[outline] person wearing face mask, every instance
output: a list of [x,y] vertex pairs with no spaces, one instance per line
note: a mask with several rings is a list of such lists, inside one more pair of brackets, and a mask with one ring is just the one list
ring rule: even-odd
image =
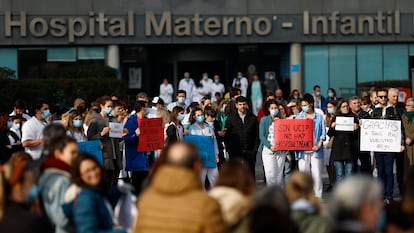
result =
[[102,144],[102,149],[104,166],[108,179],[107,181],[110,188],[115,181],[116,173],[116,167],[114,163],[114,159],[121,157],[119,149],[117,150],[113,142],[112,138],[109,137],[109,132],[110,130],[109,125],[110,119],[109,117],[112,111],[113,107],[113,103],[109,96],[101,96],[97,101],[100,107],[100,113],[92,114],[87,133],[88,140],[100,140]]
[[[190,119],[191,124],[189,132],[190,135],[195,135],[212,137],[214,142],[214,151],[216,162],[220,161],[219,160],[218,153],[218,148],[217,141],[215,135],[214,128],[209,125],[210,124],[205,123],[205,117],[203,111],[199,108],[195,108],[192,112]],[[216,165],[213,167],[203,167],[201,171],[200,176],[202,184],[203,189],[205,189],[205,179],[207,178],[211,186],[213,186],[218,175],[218,170]]]
[[187,96],[186,91],[181,89],[177,91],[176,100],[176,102],[171,102],[173,103],[168,104],[167,109],[171,112],[175,106],[179,106],[185,109],[190,105],[188,105],[186,104]]
[[181,106],[177,106],[175,107],[174,107],[171,114],[170,115],[170,122],[166,130],[167,137],[166,141],[166,145],[167,144],[173,143],[179,141],[183,141],[184,129],[182,122],[184,120],[185,114],[184,110]]
[[220,93],[220,96],[223,96],[225,89],[224,85],[220,82],[220,77],[217,73],[215,76],[214,74],[214,83],[212,83],[210,87],[211,87],[212,101],[212,102],[216,102],[217,101],[216,97],[217,93]]
[[260,143],[258,151],[261,153],[262,157],[266,181],[266,186],[272,186],[274,185],[283,186],[283,174],[285,162],[286,157],[288,152],[283,150],[277,150],[274,146],[274,124],[275,120],[280,119],[279,112],[279,107],[278,103],[274,100],[269,100],[265,105],[269,107],[265,111],[265,116],[260,120],[259,131],[259,135]]
[[319,85],[315,85],[313,89],[313,91],[312,95],[314,99],[314,108],[317,109],[321,109],[323,108],[323,104],[325,100],[324,96],[321,93],[321,89]]
[[38,190],[36,185],[36,181],[31,162],[32,162],[30,155],[24,152],[18,152],[4,165],[0,167],[0,232],[27,233],[35,233],[39,232],[50,233],[54,232],[52,227],[47,219],[39,214],[35,213],[30,210],[31,205],[37,201],[38,195]]
[[327,98],[324,98],[322,105],[322,110],[325,111],[327,110],[327,105],[330,101],[335,100],[337,99],[336,94],[336,92],[334,88],[328,88],[327,94]]
[[83,142],[87,140],[87,138],[85,134],[84,134],[82,117],[82,113],[79,111],[73,111],[69,116],[67,131],[67,135],[72,137],[78,142]]
[[23,118],[18,116],[11,116],[10,119],[11,125],[7,133],[7,134],[10,144],[11,149],[10,147],[12,153],[19,151],[23,151],[24,149],[21,142],[21,124],[23,120]]
[[[185,101],[183,104],[184,106],[188,106],[191,102],[192,98],[192,92],[195,85],[195,84],[194,80],[190,77],[190,73],[189,72],[185,72],[184,74],[184,78],[179,81],[178,90],[182,90],[185,91],[186,94]],[[171,110],[169,107],[170,112],[172,110],[173,107],[171,107]],[[177,92],[177,96],[178,94],[180,92]]]
[[232,86],[233,88],[237,88],[241,90],[241,96],[247,97],[247,95],[248,81],[246,77],[244,77],[242,72],[237,72],[237,76],[233,79]]
[[301,96],[299,90],[295,89],[293,90],[292,90],[289,96],[289,102],[293,100],[298,101],[300,100]]
[[[331,150],[333,141],[333,137],[331,138],[327,135],[326,134],[326,139],[323,144],[324,152],[324,161],[326,166],[329,179],[329,185],[326,189],[325,191],[328,192],[332,190],[336,181],[336,175],[335,168],[333,162],[333,158],[331,155]],[[337,102],[336,100],[331,100],[327,105],[327,111],[325,116],[326,128],[326,132],[328,132],[330,126],[336,110]]]
[[36,102],[34,108],[35,112],[35,116],[29,119],[22,127],[22,145],[25,149],[25,151],[31,155],[34,160],[37,160],[41,158],[41,154],[43,149],[43,130],[48,123],[47,119],[49,118],[51,114],[49,109],[49,105],[43,100],[41,99]]
[[325,120],[323,115],[315,111],[314,104],[314,100],[311,94],[305,94],[301,100],[301,104],[302,112],[295,119],[311,119],[314,125],[313,130],[314,145],[310,150],[304,151],[296,151],[296,157],[298,161],[298,165],[299,171],[311,172],[312,176],[314,180],[314,192],[316,197],[322,200],[323,185],[322,178],[321,174],[323,165],[323,143],[326,138],[326,125]]

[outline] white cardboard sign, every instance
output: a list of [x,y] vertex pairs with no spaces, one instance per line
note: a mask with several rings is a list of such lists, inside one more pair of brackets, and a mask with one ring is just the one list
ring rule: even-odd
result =
[[110,127],[109,133],[109,137],[114,138],[122,138],[123,127],[122,123],[109,122],[109,129]]
[[360,133],[360,150],[363,151],[386,152],[400,152],[401,144],[401,121],[395,120],[373,119],[362,119],[361,129]]
[[354,131],[354,117],[347,117],[337,116],[335,122],[336,123],[335,128],[336,131]]

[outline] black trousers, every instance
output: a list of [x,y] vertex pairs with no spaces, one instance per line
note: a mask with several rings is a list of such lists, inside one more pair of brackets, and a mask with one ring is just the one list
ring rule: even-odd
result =
[[147,171],[133,171],[132,174],[131,179],[131,183],[135,190],[133,193],[138,197],[141,192],[142,192],[144,183],[146,180],[149,174],[149,172]]
[[359,159],[361,164],[360,171],[360,173],[365,174],[369,176],[372,176],[372,172],[371,161],[370,152],[360,151],[358,152],[356,152],[357,157],[355,163],[355,169],[353,170],[357,171],[358,170],[357,167],[358,165],[357,160]]

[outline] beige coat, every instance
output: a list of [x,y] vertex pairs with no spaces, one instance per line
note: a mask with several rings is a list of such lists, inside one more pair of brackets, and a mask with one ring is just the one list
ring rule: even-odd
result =
[[202,191],[199,177],[191,170],[183,168],[171,166],[163,166],[156,173],[149,187],[141,196],[138,203],[138,218],[134,233],[222,233],[226,232],[226,224],[223,219],[219,204],[212,198]]
[[410,124],[408,121],[408,120],[407,116],[403,114],[402,117],[403,126],[404,126],[405,135],[406,139],[407,137],[411,139],[413,141],[410,145],[406,145],[406,153],[409,161],[409,165],[412,166],[414,166],[414,118],[413,120]]

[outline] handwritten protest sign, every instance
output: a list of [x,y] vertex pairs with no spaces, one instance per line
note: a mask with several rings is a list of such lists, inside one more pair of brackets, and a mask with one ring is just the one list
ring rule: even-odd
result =
[[109,137],[114,138],[122,138],[123,127],[122,123],[109,122],[109,129],[110,127],[109,133]]
[[138,147],[138,152],[154,151],[155,150],[162,149],[164,146],[164,132],[162,124],[162,118],[151,118],[147,119],[143,118],[145,119],[139,119],[138,122],[138,126],[140,130],[139,140]]
[[79,142],[78,145],[79,149],[79,153],[83,153],[88,154],[95,157],[100,163],[102,166],[103,164],[103,156],[101,146],[101,141],[99,140],[91,140],[93,141]]
[[309,119],[276,119],[274,122],[274,145],[277,150],[311,150],[313,146],[313,120]]
[[207,136],[191,135],[187,135],[184,137],[184,141],[193,144],[197,147],[199,155],[203,165],[203,167],[210,168],[214,168],[216,167],[216,163],[214,147],[214,138]]
[[337,116],[335,122],[336,123],[335,128],[336,131],[354,131],[354,117],[345,117]]
[[400,152],[401,142],[401,122],[397,120],[371,119],[362,119],[362,122],[360,134],[360,150],[363,151],[386,152]]

